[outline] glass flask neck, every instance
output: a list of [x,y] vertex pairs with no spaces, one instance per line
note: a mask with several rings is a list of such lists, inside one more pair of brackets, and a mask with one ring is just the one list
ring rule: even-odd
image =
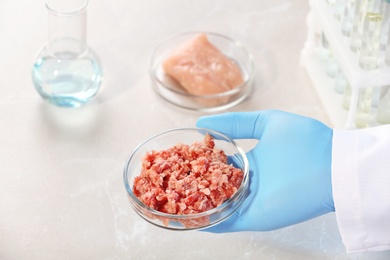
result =
[[60,56],[62,58],[73,58],[82,54],[86,51],[87,47],[86,38],[86,21],[88,0],[46,0],[46,6],[49,16],[49,42],[48,47],[51,53],[56,56]]

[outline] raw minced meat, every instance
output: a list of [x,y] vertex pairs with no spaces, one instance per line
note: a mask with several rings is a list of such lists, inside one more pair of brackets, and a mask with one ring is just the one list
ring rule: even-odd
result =
[[[240,186],[244,176],[243,171],[228,163],[226,154],[221,150],[215,147],[214,139],[207,133],[204,138],[203,142],[195,142],[191,145],[188,145],[180,143],[169,149],[158,151],[153,150],[149,152],[144,156],[140,175],[135,178],[133,186],[133,192],[143,203],[151,208],[161,212],[172,214],[184,215],[200,213],[215,208],[234,195]],[[193,225],[191,222],[182,224],[186,225]]]

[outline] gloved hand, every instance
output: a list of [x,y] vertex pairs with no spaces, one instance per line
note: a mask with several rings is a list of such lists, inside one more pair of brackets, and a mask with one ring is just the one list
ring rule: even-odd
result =
[[197,122],[197,127],[213,129],[225,134],[233,139],[256,139],[260,140],[254,148],[247,153],[250,171],[250,179],[249,194],[240,208],[227,220],[205,231],[213,232],[254,231],[264,231],[280,228],[308,220],[334,210],[331,179],[331,158],[333,130],[320,122],[313,119],[280,111],[260,111],[256,112],[236,112],[200,117]]

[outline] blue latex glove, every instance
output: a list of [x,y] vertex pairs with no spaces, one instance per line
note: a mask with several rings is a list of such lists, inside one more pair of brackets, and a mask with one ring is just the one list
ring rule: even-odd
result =
[[256,139],[260,140],[254,148],[247,153],[250,169],[250,184],[248,197],[236,213],[225,221],[206,230],[212,232],[228,232],[249,230],[254,231],[263,231],[276,229],[302,222],[329,212],[334,211],[331,180],[331,158],[333,130],[320,122],[313,119],[280,111],[260,111],[256,112],[236,112],[202,117],[197,121],[197,126],[216,130],[234,139]]

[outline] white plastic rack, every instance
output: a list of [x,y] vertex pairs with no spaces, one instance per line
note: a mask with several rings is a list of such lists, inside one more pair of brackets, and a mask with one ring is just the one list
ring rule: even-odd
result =
[[[342,34],[340,22],[335,19],[332,15],[332,10],[325,0],[310,0],[309,3],[311,9],[307,17],[307,21],[308,33],[306,42],[301,54],[301,62],[308,74],[331,121],[333,127],[350,129],[355,127],[355,119],[358,102],[359,89],[369,87],[390,85],[390,68],[382,61],[378,69],[367,71],[360,68],[358,62],[358,55],[349,49],[349,38]],[[325,74],[325,66],[318,56],[319,35],[324,34],[332,50],[333,55],[340,65],[340,69],[351,86],[352,92],[349,110],[344,109],[342,105],[343,95],[337,93],[334,89],[334,80]],[[379,125],[372,112],[369,121],[369,126]]]

